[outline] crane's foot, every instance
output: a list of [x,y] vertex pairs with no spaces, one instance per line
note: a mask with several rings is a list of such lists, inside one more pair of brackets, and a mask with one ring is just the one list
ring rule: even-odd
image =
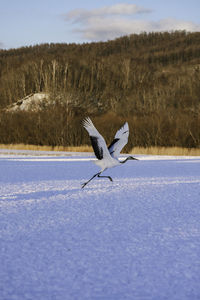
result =
[[81,184],[82,187],[80,188],[84,188],[88,182]]
[[97,177],[102,178],[108,178],[112,183],[113,181],[113,179],[109,176],[100,176],[101,173],[98,173],[94,175],[91,179],[86,182],[82,184],[82,188],[84,188],[93,178],[97,176]]
[[113,181],[113,179],[109,176],[100,176],[100,174],[97,176],[100,178],[107,178],[111,181]]

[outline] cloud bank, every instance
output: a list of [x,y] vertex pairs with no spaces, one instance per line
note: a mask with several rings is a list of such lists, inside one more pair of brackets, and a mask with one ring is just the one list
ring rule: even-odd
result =
[[[150,14],[152,11],[146,8],[140,7],[134,4],[128,4],[122,3],[114,5],[102,7],[102,8],[92,10],[78,9],[71,11],[65,15],[65,20],[72,23],[73,27],[74,27],[73,32],[79,35],[83,40],[96,41],[103,41],[130,34],[135,33],[158,31],[187,30],[185,31],[200,31],[200,25],[189,22],[183,20],[179,20],[170,18],[157,21],[153,21],[145,20],[145,15]],[[138,14],[141,17],[138,20]],[[141,19],[142,15],[144,19]]]

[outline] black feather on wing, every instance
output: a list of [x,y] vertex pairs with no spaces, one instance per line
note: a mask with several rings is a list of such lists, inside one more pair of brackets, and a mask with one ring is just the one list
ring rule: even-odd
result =
[[99,146],[98,139],[98,138],[94,136],[90,136],[92,146],[95,154],[98,160],[99,158],[99,160],[103,159],[103,148]]
[[115,138],[111,143],[108,148],[108,149],[111,155],[114,151],[113,152],[114,147],[113,149],[114,144],[116,144],[119,140],[119,138]]

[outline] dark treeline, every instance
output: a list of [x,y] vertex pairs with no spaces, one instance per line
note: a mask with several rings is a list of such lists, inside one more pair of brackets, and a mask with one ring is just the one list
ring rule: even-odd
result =
[[[88,143],[87,135],[83,131],[80,126],[81,119],[88,115],[92,117],[109,142],[116,129],[126,120],[128,120],[131,132],[129,142],[129,149],[134,145],[147,147],[152,145],[167,146],[200,147],[200,33],[188,33],[182,32],[173,32],[155,33],[125,36],[112,41],[86,44],[45,44],[8,50],[0,50],[0,143],[24,143],[44,145],[79,145]],[[25,112],[7,113],[4,108],[29,94],[38,92],[47,92],[50,96],[51,102],[49,106],[37,112]]]

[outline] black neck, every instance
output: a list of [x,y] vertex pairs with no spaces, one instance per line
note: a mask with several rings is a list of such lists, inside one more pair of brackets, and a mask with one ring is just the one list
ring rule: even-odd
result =
[[128,156],[125,160],[121,161],[119,162],[121,163],[125,163],[128,159],[129,161],[129,157]]
[[120,161],[120,163],[124,163],[128,160],[137,160],[137,159],[131,156],[127,157],[124,161]]

